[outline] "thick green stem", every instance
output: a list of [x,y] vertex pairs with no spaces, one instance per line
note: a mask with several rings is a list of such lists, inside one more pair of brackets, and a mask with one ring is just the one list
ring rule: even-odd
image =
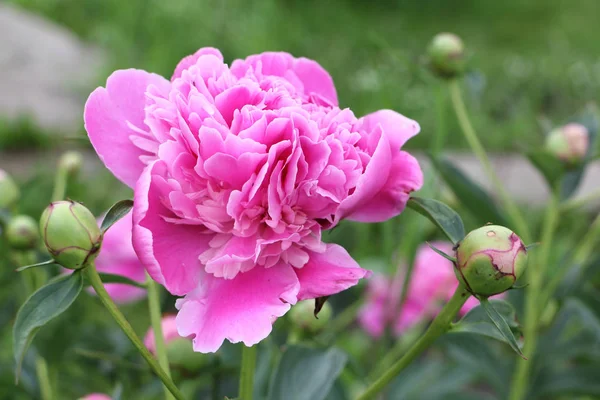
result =
[[530,368],[533,362],[533,358],[537,344],[539,321],[543,311],[544,304],[540,301],[544,295],[543,291],[545,276],[550,257],[550,253],[555,230],[558,222],[559,208],[559,199],[558,190],[554,190],[547,206],[543,227],[539,252],[535,253],[529,264],[530,283],[525,301],[524,335],[525,341],[523,352],[526,358],[517,360],[517,366],[513,378],[513,382],[509,399],[512,400],[519,400],[524,399],[527,391],[527,384],[529,380]]
[[462,285],[459,285],[452,297],[436,317],[424,334],[404,355],[404,356],[393,365],[376,381],[359,396],[356,400],[367,400],[372,399],[381,391],[403,370],[422,353],[440,336],[449,330],[451,324],[455,317],[470,295]]
[[432,142],[431,151],[434,156],[437,156],[441,154],[446,136],[447,131],[446,124],[446,116],[447,98],[445,84],[441,83],[439,86],[436,93],[436,128]]
[[469,145],[483,167],[486,174],[492,183],[510,217],[512,222],[515,226],[516,230],[523,241],[527,243],[531,242],[531,234],[526,222],[515,203],[509,195],[495,171],[470,121],[462,98],[459,83],[455,79],[449,82],[449,87],[452,103],[460,126]]
[[256,346],[247,347],[243,344],[242,357],[239,386],[239,396],[240,400],[252,400],[253,396],[254,377],[256,364],[257,353]]
[[184,400],[183,396],[166,372],[162,369],[157,361],[138,337],[129,323],[114,303],[104,287],[100,277],[97,272],[94,264],[91,264],[86,267],[85,272],[92,286],[103,304],[132,343],[148,364],[153,372],[156,374],[177,400]]
[[38,356],[35,362],[36,372],[40,389],[41,400],[52,400],[53,398],[52,389],[49,377],[47,365],[44,359]]
[[[162,328],[160,305],[160,295],[158,285],[153,281],[151,277],[147,274],[146,284],[148,289],[148,302],[149,310],[154,337],[156,353],[160,365],[163,369],[167,376],[171,377],[168,358]],[[166,387],[164,387],[165,393],[165,400],[172,400],[173,398],[170,392]]]
[[57,201],[62,200],[65,198],[68,179],[68,171],[64,168],[59,167],[56,173],[55,178],[53,191],[51,201]]

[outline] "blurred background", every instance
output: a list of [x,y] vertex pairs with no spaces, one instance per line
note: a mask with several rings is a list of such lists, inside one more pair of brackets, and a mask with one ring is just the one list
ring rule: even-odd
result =
[[[68,187],[68,196],[84,203],[98,216],[116,201],[132,195],[101,166],[86,140],[81,116],[86,97],[117,68],[140,68],[169,77],[178,60],[204,46],[219,47],[227,61],[268,50],[280,50],[319,61],[333,76],[341,106],[350,108],[359,116],[385,107],[396,110],[420,123],[423,131],[406,146],[419,154],[428,149],[436,126],[436,98],[443,86],[425,67],[424,52],[430,40],[437,32],[452,31],[464,39],[469,55],[469,67],[463,83],[467,105],[479,135],[489,151],[498,155],[493,159],[512,192],[534,210],[529,216],[535,224],[540,212],[533,207],[545,199],[546,188],[540,175],[514,154],[523,148],[541,146],[546,132],[600,98],[600,55],[598,43],[599,0],[426,0],[422,1],[218,0],[3,0],[0,4],[0,167],[15,176],[23,191],[18,211],[37,218],[50,199],[56,160],[65,148],[82,150],[86,162],[82,178]],[[125,383],[125,389],[143,387],[150,397],[161,391],[139,359],[93,298],[87,297],[42,331],[36,339],[45,358],[67,381],[52,377],[68,399],[89,389],[111,392],[115,376]],[[419,226],[419,238],[431,238],[434,230],[411,221],[405,225],[357,227],[349,223],[326,238],[343,244],[370,269],[393,269],[385,259],[396,245],[384,239],[365,243],[364,238],[408,237],[410,227]],[[0,347],[0,399],[29,399],[37,386],[26,361],[23,386],[14,389],[9,333],[2,331]],[[5,256],[0,242],[0,326],[7,331],[20,303],[13,266]],[[475,159],[463,153],[467,147],[450,106],[446,107],[448,130],[446,152],[471,176],[488,188]],[[140,335],[148,325],[144,302],[124,308]],[[600,169],[597,164],[589,168],[581,191],[598,188]],[[586,220],[565,220],[564,232],[582,232]],[[359,288],[332,301],[339,308],[363,289]],[[401,248],[410,258],[418,241]],[[163,308],[173,311],[173,299],[166,298]],[[467,217],[468,229],[478,225]],[[569,247],[567,237],[559,246]],[[364,344],[365,336],[355,339]],[[348,348],[355,346],[350,337]]]

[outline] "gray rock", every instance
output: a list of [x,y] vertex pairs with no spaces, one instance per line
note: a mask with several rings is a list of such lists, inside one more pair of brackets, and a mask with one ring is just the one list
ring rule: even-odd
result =
[[103,53],[84,44],[71,32],[41,17],[7,4],[0,4],[0,91],[0,118],[14,118],[25,115],[32,117],[40,127],[63,134],[71,134],[82,128],[82,112],[90,83],[95,81],[97,71],[103,59]]

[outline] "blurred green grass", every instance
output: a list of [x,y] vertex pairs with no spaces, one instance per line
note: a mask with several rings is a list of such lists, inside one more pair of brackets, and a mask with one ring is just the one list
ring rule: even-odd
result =
[[[538,144],[541,140],[539,120],[548,117],[558,124],[600,94],[600,60],[597,43],[597,17],[600,13],[600,3],[596,0],[506,0],[502,2],[491,0],[364,1],[270,0],[251,2],[240,0],[131,0],[8,0],[66,26],[85,40],[105,48],[110,61],[99,74],[97,84],[102,84],[113,69],[134,67],[142,68],[168,76],[179,59],[203,46],[219,47],[228,61],[266,50],[282,50],[317,60],[333,74],[342,107],[351,107],[358,116],[382,108],[392,108],[420,122],[423,133],[411,141],[411,148],[427,148],[436,125],[435,96],[440,83],[427,72],[423,65],[424,50],[431,37],[441,31],[453,31],[462,36],[471,54],[470,69],[465,81],[470,109],[485,144],[493,150],[511,150],[518,144]],[[466,147],[450,112],[448,147],[457,148]]]

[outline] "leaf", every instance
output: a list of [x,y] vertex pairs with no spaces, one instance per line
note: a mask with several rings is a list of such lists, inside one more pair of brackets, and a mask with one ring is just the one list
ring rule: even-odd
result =
[[432,222],[455,244],[459,243],[464,238],[465,234],[464,224],[458,214],[448,206],[441,202],[436,200],[416,197],[411,197],[407,203],[408,207],[426,217]]
[[535,392],[538,398],[545,399],[550,397],[555,398],[562,396],[581,396],[600,396],[600,383],[598,371],[598,364],[586,366],[584,365],[572,365],[553,374],[548,374],[540,383]]
[[104,233],[114,224],[119,220],[129,213],[133,206],[133,200],[126,199],[119,201],[112,206],[106,214],[102,222],[101,227],[102,232]]
[[441,250],[432,245],[431,243],[427,242],[426,242],[429,247],[435,252],[446,259],[454,263],[458,262],[457,261],[456,258],[453,257],[447,254]]
[[28,269],[38,267],[56,264],[57,263],[53,260],[48,260],[46,261],[30,265],[23,266],[16,269],[15,271],[17,272],[21,272]]
[[335,348],[324,350],[299,346],[291,346],[284,353],[272,379],[268,397],[269,400],[324,400],[347,362],[347,355],[340,350]]
[[526,360],[508,323],[506,320],[487,299],[488,298],[484,298],[479,300],[482,307],[490,319],[504,339],[511,347],[512,349],[524,359]]
[[[506,343],[510,345],[510,343],[500,332],[496,326],[489,318],[483,306],[479,305],[471,310],[457,323],[453,325],[450,333],[472,333],[489,337]],[[502,300],[490,300],[490,304],[505,320],[513,334],[521,334],[521,328],[516,318],[516,314],[515,310],[511,304]]]
[[525,153],[529,160],[538,170],[544,177],[549,187],[554,187],[561,178],[565,172],[564,164],[552,154],[545,150],[534,150]]
[[16,362],[16,378],[17,384],[19,377],[23,358],[28,347],[39,329],[48,322],[62,313],[69,308],[81,291],[83,286],[83,277],[81,271],[75,271],[74,273],[54,279],[31,295],[18,311],[13,329],[13,345],[14,355]]
[[447,158],[430,156],[433,165],[448,186],[454,194],[471,214],[482,224],[491,222],[500,225],[506,225],[506,220],[498,208],[495,202],[478,184],[474,182],[451,162]]
[[574,194],[582,180],[583,175],[585,171],[585,164],[576,169],[571,171],[566,172],[563,176],[560,185],[560,199],[564,201]]
[[[124,284],[144,289],[148,288],[145,283],[141,283],[131,279],[124,276],[114,274],[104,273],[98,273],[101,279],[104,284],[115,283],[120,284]],[[86,280],[85,285],[87,286],[91,285]]]

